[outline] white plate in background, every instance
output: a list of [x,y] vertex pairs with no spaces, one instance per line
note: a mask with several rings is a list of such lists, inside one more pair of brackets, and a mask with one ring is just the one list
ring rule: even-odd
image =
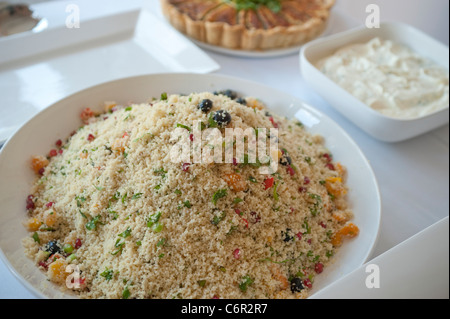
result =
[[[33,5],[36,12],[43,12],[55,24],[62,19],[58,25],[36,34],[19,34],[7,37],[0,44],[0,48],[4,45],[20,46],[24,47],[37,42],[38,47],[53,46],[58,49],[44,52],[37,50],[38,56],[29,51],[26,57],[15,61],[9,59],[6,63],[0,64],[0,144],[10,137],[17,128],[40,110],[73,93],[100,83],[120,78],[155,73],[171,72],[208,73],[218,70],[220,66],[205,53],[190,41],[167,25],[152,13],[146,10],[136,11],[120,14],[107,14],[103,11],[89,11],[86,4],[98,9],[99,3],[94,4],[90,1],[77,2],[80,6],[80,15],[91,13],[89,21],[80,20],[80,32],[67,29],[64,24],[65,17],[64,4],[71,1],[56,1]],[[54,42],[62,41],[68,36],[77,46],[67,46],[70,41],[63,46],[55,46]],[[116,22],[121,25],[112,30],[108,27]],[[46,10],[38,10],[42,7]]]
[[55,140],[67,138],[80,124],[79,115],[82,109],[88,106],[94,109],[102,110],[104,101],[115,101],[121,103],[146,101],[152,97],[159,97],[162,92],[173,93],[183,93],[232,89],[243,95],[258,97],[274,112],[291,118],[295,116],[303,123],[309,132],[322,135],[325,139],[325,144],[336,160],[348,168],[349,204],[355,215],[353,222],[360,228],[360,235],[344,244],[335,256],[335,262],[325,269],[324,273],[316,277],[313,292],[318,291],[364,264],[369,257],[377,239],[381,215],[381,204],[380,195],[376,179],[368,161],[355,143],[335,122],[312,107],[285,93],[260,84],[236,78],[216,75],[176,74],[160,74],[126,78],[103,84],[81,91],[62,100],[43,110],[20,128],[8,141],[0,152],[0,256],[20,282],[38,297],[64,297],[58,288],[46,280],[45,276],[32,261],[25,257],[21,239],[30,235],[21,224],[26,218],[25,201],[35,176],[29,166],[30,157],[37,154],[44,154],[53,145]]

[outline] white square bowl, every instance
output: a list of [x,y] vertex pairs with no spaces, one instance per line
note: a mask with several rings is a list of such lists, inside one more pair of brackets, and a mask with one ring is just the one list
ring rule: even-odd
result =
[[369,29],[364,26],[310,42],[303,47],[300,54],[300,66],[302,75],[309,84],[315,90],[332,106],[360,128],[377,139],[387,142],[397,142],[409,139],[430,131],[448,123],[449,119],[449,111],[448,107],[425,116],[411,119],[399,119],[386,116],[369,107],[337,84],[320,71],[315,65],[319,60],[328,56],[345,46],[357,43],[365,43],[376,37],[402,44],[407,46],[420,55],[433,61],[448,70],[449,66],[449,48],[422,32],[408,25],[399,23],[382,23],[379,28]]

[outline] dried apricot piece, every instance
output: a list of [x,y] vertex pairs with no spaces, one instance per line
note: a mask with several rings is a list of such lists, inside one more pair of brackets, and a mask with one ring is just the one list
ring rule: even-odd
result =
[[230,188],[236,192],[239,192],[245,190],[246,186],[246,185],[245,181],[243,181],[241,176],[240,175],[235,173],[230,173],[232,174],[225,174],[223,178],[226,182]]
[[341,177],[330,177],[326,179],[326,181],[325,185],[328,192],[329,193],[336,197],[340,197],[344,196],[347,192],[347,191],[344,185]]
[[60,258],[51,263],[48,267],[48,275],[49,279],[55,282],[60,283],[64,283],[68,274],[67,274],[65,270],[66,270],[67,264],[64,259]]
[[26,228],[30,231],[37,231],[40,227],[42,223],[36,218],[30,218],[26,223]]
[[342,245],[343,236],[344,237],[352,238],[356,237],[359,233],[359,228],[355,225],[353,223],[349,223],[332,236],[331,241],[331,242],[334,246],[338,246]]
[[353,223],[349,223],[340,230],[340,233],[344,236],[351,238],[352,238],[356,237],[359,233],[359,228],[355,225]]
[[49,161],[43,156],[33,156],[31,159],[31,166],[33,170],[34,170],[36,174],[40,174],[45,167],[49,164]]
[[55,212],[48,212],[50,213],[46,213],[44,218],[44,222],[46,225],[51,227],[55,225],[57,220],[57,217]]
[[272,274],[272,277],[276,280],[280,282],[282,291],[283,290],[285,290],[289,288],[289,283],[288,279],[282,272],[278,265],[273,264],[269,266],[269,268]]

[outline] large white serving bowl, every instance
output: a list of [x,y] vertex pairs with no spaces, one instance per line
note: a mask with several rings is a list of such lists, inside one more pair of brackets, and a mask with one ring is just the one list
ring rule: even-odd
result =
[[381,214],[381,204],[380,195],[376,179],[368,161],[353,140],[333,121],[312,107],[287,94],[259,84],[235,78],[213,75],[173,74],[160,74],[126,78],[103,84],[81,91],[58,102],[40,112],[18,130],[6,143],[0,153],[0,256],[19,281],[38,297],[45,298],[71,297],[69,293],[63,294],[59,289],[47,280],[45,275],[25,256],[21,241],[25,236],[30,236],[21,223],[26,219],[25,200],[35,177],[30,167],[30,157],[37,154],[46,154],[58,139],[64,139],[81,125],[79,117],[81,110],[88,107],[102,111],[104,101],[114,101],[118,103],[139,102],[147,101],[150,97],[159,97],[162,92],[173,93],[188,93],[232,89],[243,95],[257,97],[266,103],[272,112],[280,114],[290,118],[297,117],[311,133],[323,135],[327,147],[337,160],[348,168],[349,201],[355,216],[354,221],[360,229],[360,236],[346,242],[335,256],[335,262],[325,269],[324,273],[316,278],[313,293],[323,288],[362,265],[368,259],[377,240]]

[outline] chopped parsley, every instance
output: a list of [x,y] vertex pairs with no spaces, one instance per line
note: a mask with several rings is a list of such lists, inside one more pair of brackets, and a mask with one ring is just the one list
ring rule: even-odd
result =
[[36,243],[37,242],[39,244],[40,244],[40,240],[39,236],[37,232],[34,232],[34,235],[33,233],[32,237]]
[[131,229],[129,226],[124,232],[118,235],[120,237],[126,238],[130,236],[131,234]]
[[163,227],[163,226],[159,221],[161,216],[161,212],[158,212],[149,216],[147,223],[147,227],[151,228],[153,232],[158,233],[162,231]]
[[91,230],[96,230],[97,224],[100,223],[100,215],[93,217],[89,222],[85,224],[86,229]]
[[112,269],[108,269],[106,266],[105,271],[104,271],[99,275],[103,277],[108,281],[109,281],[113,278],[114,274],[114,271]]
[[193,130],[189,127],[185,125],[179,123],[175,126],[178,128],[183,128],[189,131]]
[[249,286],[254,283],[254,279],[253,279],[248,275],[247,275],[243,277],[240,284],[239,283],[239,287],[242,292],[246,292]]
[[132,198],[133,200],[138,199],[144,194],[142,193],[137,193],[133,195]]
[[212,201],[214,205],[216,205],[218,200],[222,198],[227,196],[227,190],[225,189],[221,189],[219,190],[214,193]]

